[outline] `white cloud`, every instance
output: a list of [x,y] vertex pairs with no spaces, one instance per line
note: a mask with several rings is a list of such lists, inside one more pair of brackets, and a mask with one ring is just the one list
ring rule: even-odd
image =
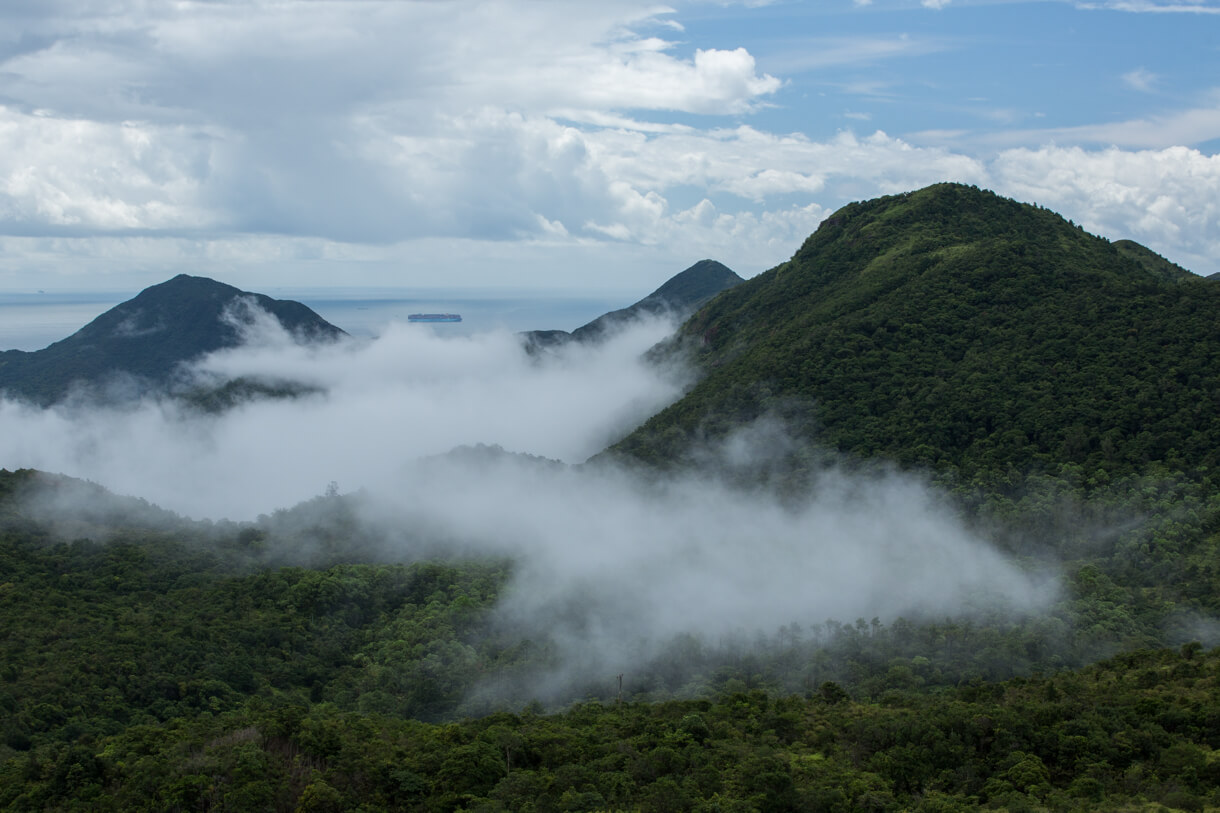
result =
[[1151,92],[1160,81],[1160,77],[1144,68],[1140,67],[1122,75],[1122,80],[1128,87],[1141,92]]
[[127,122],[112,124],[20,112],[0,106],[0,226],[8,230],[88,232],[122,230],[193,230],[216,225],[219,214],[207,211],[199,199],[201,177],[207,174],[213,147],[207,133]]
[[1019,144],[1080,143],[1133,148],[1160,148],[1181,145],[1197,145],[1220,138],[1220,93],[1214,90],[1209,93],[1202,105],[1174,112],[1123,121],[1075,126],[998,133],[986,136],[984,140],[993,144]]
[[[828,618],[940,616],[962,613],[973,605],[1030,610],[1054,592],[1022,572],[956,521],[937,495],[916,482],[898,476],[873,479],[830,472],[812,491],[785,504],[764,494],[744,492],[695,475],[645,485],[615,469],[572,472],[532,468],[503,460],[470,465],[437,462],[420,469],[399,489],[386,489],[392,526],[401,528],[404,516],[427,527],[438,527],[478,550],[511,555],[518,564],[499,611],[503,619],[550,633],[569,666],[640,661],[661,654],[673,635],[691,634],[715,640],[727,635],[774,631],[787,623],[816,624]],[[482,496],[478,511],[465,508],[462,494],[472,487]]]
[[316,236],[339,241],[381,242],[435,235],[504,239],[535,233],[540,223],[558,224],[557,208],[577,222],[606,222],[605,209],[632,205],[582,152],[584,143],[577,131],[554,124],[557,112],[583,120],[619,121],[628,110],[724,115],[746,113],[782,83],[758,71],[746,49],[696,49],[687,58],[674,54],[675,44],[634,31],[651,27],[673,30],[656,9],[621,1],[561,14],[543,5],[474,1],[446,4],[359,2],[137,5],[124,3],[90,6],[57,16],[53,5],[37,23],[50,43],[6,60],[9,98],[0,173],[7,199],[0,210],[0,227],[11,233],[183,230]]
[[579,463],[678,396],[684,379],[644,366],[639,357],[673,328],[665,322],[641,324],[598,352],[577,346],[542,362],[527,357],[517,337],[506,332],[445,339],[418,325],[390,324],[377,340],[305,349],[292,344],[277,327],[255,325],[254,343],[242,350],[217,353],[198,365],[202,381],[239,376],[300,382],[326,389],[326,394],[296,400],[252,403],[218,417],[197,415],[168,403],[144,403],[138,408],[33,410],[0,401],[0,457],[7,467],[32,467],[92,479],[122,493],[137,494],[165,507],[196,516],[248,518],[315,496],[330,479],[355,489],[385,481],[414,459],[447,451],[457,445],[483,443]]
[[[983,606],[1023,611],[1040,607],[1050,592],[966,528],[938,494],[918,481],[898,475],[867,477],[828,470],[808,493],[779,499],[696,474],[649,480],[611,466],[563,467],[492,455],[434,457],[457,444],[492,443],[533,454],[581,461],[680,393],[683,377],[641,365],[639,355],[667,329],[657,323],[626,332],[601,350],[575,347],[556,356],[530,360],[513,337],[503,334],[443,339],[418,326],[392,325],[379,340],[308,350],[297,347],[267,322],[260,324],[249,347],[215,355],[202,366],[218,373],[292,378],[327,388],[326,395],[248,404],[221,415],[200,415],[157,402],[121,410],[31,410],[0,400],[0,458],[8,465],[64,472],[193,516],[250,518],[319,494],[331,482],[361,495],[352,501],[365,525],[382,530],[390,553],[399,560],[421,556],[440,538],[448,550],[513,558],[513,575],[498,611],[503,620],[529,622],[535,634],[552,635],[563,655],[592,654],[604,659],[657,654],[669,636],[682,633],[714,636],[856,617],[963,614]],[[765,421],[705,454],[740,466],[742,449],[755,456],[786,441]]]
[[1006,151],[997,157],[990,168],[995,188],[1018,199],[1037,202],[1070,217],[1090,231],[1116,239],[1131,237],[1198,273],[1217,271],[1215,258],[1220,255],[1220,156],[1210,156],[1186,147],[1131,152],[1113,148],[1094,152],[1077,147],[1047,147],[1035,150],[1019,149]]
[[[1095,157],[1114,144],[1132,154],[1220,139],[1220,102],[1205,96],[1191,108],[1107,123],[983,135],[948,129],[904,137],[847,133],[817,139],[732,120],[774,103],[778,116],[795,103],[781,79],[760,69],[754,52],[673,41],[674,13],[625,0],[593,5],[520,3],[509,0],[459,0],[450,3],[282,2],[153,4],[116,0],[107,3],[6,6],[0,16],[37,45],[0,52],[8,105],[0,109],[0,232],[10,253],[0,280],[35,272],[67,279],[81,268],[136,269],[163,279],[166,266],[215,274],[215,265],[276,275],[365,274],[410,284],[425,265],[463,277],[448,255],[542,279],[537,267],[566,262],[591,272],[638,263],[673,271],[712,253],[747,275],[786,259],[825,213],[846,202],[948,179],[993,186],[993,167],[1029,163],[1041,145],[1096,144]],[[815,72],[946,50],[955,43],[925,36],[861,36],[787,40],[766,56],[767,71]],[[1115,203],[1098,222],[1108,228],[1177,236],[1189,257],[1204,257],[1216,239],[1214,222],[1162,210],[1156,228],[1144,223],[1148,212]],[[887,79],[863,74],[835,79],[877,99],[877,116],[900,99]],[[1186,153],[1165,153],[1166,175],[1186,177],[1193,163]],[[1128,86],[1153,88],[1157,77],[1142,68],[1126,75]],[[1087,160],[1087,173],[1103,173],[1115,163]],[[993,114],[1008,124],[1018,115],[1001,107]]]
[[946,50],[952,46],[946,41],[928,36],[912,36],[906,33],[888,36],[809,37],[798,40],[795,47],[789,45],[768,56],[767,64],[784,73],[819,70],[833,67],[859,65],[925,55]]
[[1196,0],[1184,2],[1159,2],[1155,0],[1111,0],[1107,2],[1077,3],[1078,8],[1097,10],[1107,10],[1142,13],[1184,13],[1207,14],[1220,14],[1220,7],[1207,0]]
[[743,47],[732,50],[697,50],[692,64],[676,60],[658,51],[667,43],[649,42],[647,47],[636,47],[627,52],[621,60],[602,63],[580,86],[578,102],[597,109],[631,109],[672,110],[697,113],[740,113],[748,111],[756,98],[775,92],[780,87],[781,81],[769,75],[756,76],[755,59]]

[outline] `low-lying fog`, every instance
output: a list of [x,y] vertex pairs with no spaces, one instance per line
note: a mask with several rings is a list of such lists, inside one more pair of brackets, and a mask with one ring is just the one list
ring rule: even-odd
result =
[[99,408],[82,402],[40,411],[0,400],[0,467],[29,467],[93,480],[116,492],[134,495],[191,517],[244,520],[321,494],[332,481],[344,492],[385,483],[399,475],[410,462],[469,444],[487,444],[572,463],[583,462],[678,396],[682,382],[675,371],[660,372],[642,363],[639,356],[673,329],[667,321],[642,322],[595,351],[576,344],[531,358],[517,335],[505,331],[447,339],[426,325],[390,323],[378,339],[309,347],[296,344],[265,314],[245,327],[248,342],[242,348],[212,354],[195,367],[195,378],[206,383],[240,377],[303,383],[324,392],[291,400],[255,400],[219,415],[203,415],[174,400],[151,400],[116,408]]
[[147,401],[128,408],[59,407],[41,410],[0,402],[0,466],[31,467],[88,479],[190,516],[243,520],[317,496],[333,481],[342,492],[364,491],[369,522],[383,528],[401,527],[402,556],[411,557],[411,528],[422,528],[467,550],[510,556],[518,563],[502,610],[508,618],[546,622],[558,640],[608,641],[691,632],[715,635],[729,629],[774,629],[789,622],[925,613],[950,614],[991,602],[1029,610],[1050,596],[1036,581],[970,532],[930,487],[908,476],[828,473],[803,500],[732,486],[713,472],[716,460],[775,443],[774,432],[749,426],[722,448],[707,451],[708,469],[654,482],[614,467],[550,465],[508,455],[438,456],[460,445],[482,444],[578,464],[678,397],[685,379],[682,370],[649,368],[640,355],[672,328],[666,323],[639,324],[598,348],[573,346],[532,358],[516,336],[504,332],[449,339],[415,325],[390,325],[378,339],[305,350],[265,323],[253,330],[247,347],[214,355],[197,366],[199,377],[240,375],[305,382],[323,392],[295,399],[255,401],[218,415],[204,415],[169,401]]

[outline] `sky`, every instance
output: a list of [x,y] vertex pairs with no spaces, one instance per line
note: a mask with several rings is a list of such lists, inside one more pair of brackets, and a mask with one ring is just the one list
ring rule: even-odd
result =
[[642,3],[625,0],[584,3],[511,0],[8,0],[0,5],[0,291],[135,291],[182,273],[203,274],[251,291],[340,286],[644,294],[701,258],[719,259],[747,278],[787,260],[824,218],[845,203],[952,179],[1056,210],[1098,235],[1136,240],[1199,274],[1220,269],[1220,0],[858,0]]

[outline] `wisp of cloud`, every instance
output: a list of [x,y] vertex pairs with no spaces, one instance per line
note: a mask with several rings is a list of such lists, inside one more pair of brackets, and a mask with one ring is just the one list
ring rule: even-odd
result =
[[[648,365],[642,354],[673,328],[665,322],[641,322],[598,346],[569,345],[536,356],[525,352],[520,338],[506,332],[447,338],[427,328],[392,323],[376,340],[307,347],[295,343],[271,320],[247,320],[247,344],[206,358],[193,370],[197,381],[213,383],[238,377],[303,384],[311,394],[294,398],[250,400],[220,414],[205,413],[162,398],[125,408],[57,407],[46,411],[0,402],[0,458],[7,467],[27,466],[77,476],[195,517],[246,519],[314,497],[334,480],[347,492],[360,491],[361,518],[399,561],[434,554],[439,543],[452,555],[491,555],[513,561],[512,574],[496,612],[500,624],[545,632],[567,664],[621,671],[625,661],[658,656],[674,635],[725,636],[835,619],[945,616],[984,606],[1024,612],[1048,602],[1053,588],[1024,572],[971,531],[928,485],[907,474],[857,474],[829,466],[805,493],[780,496],[718,474],[782,449],[787,440],[774,424],[748,428],[694,456],[699,469],[665,477],[643,476],[612,462],[578,465],[680,395],[688,373]],[[449,454],[457,446],[496,445],[507,451]]]
[[189,516],[242,520],[316,496],[333,480],[346,491],[379,484],[416,459],[445,452],[462,444],[490,444],[568,462],[582,462],[679,395],[682,379],[644,364],[640,355],[673,328],[665,321],[640,322],[596,349],[573,344],[538,358],[525,353],[519,337],[505,331],[449,338],[420,325],[391,323],[376,340],[300,346],[271,319],[245,320],[246,344],[204,358],[193,371],[198,381],[212,385],[241,376],[269,383],[296,382],[314,391],[299,398],[250,400],[220,414],[204,414],[175,400],[153,399],[118,407],[68,405],[42,410],[0,401],[0,466],[29,467],[93,480],[119,493],[136,495]]

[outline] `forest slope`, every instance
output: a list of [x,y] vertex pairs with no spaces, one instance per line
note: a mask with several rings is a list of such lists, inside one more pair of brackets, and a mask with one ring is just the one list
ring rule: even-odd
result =
[[[77,495],[86,484],[29,472],[0,472],[0,621],[0,810],[692,810],[965,811],[985,806],[1013,810],[1199,810],[1219,804],[1220,652],[1189,642],[1173,649],[1134,651],[1075,672],[1055,670],[1056,650],[1115,614],[1116,588],[1093,568],[1080,572],[1071,618],[983,624],[980,619],[917,625],[902,621],[786,628],[744,646],[680,643],[661,664],[634,664],[620,703],[610,673],[576,696],[595,698],[546,717],[538,704],[504,703],[471,691],[490,675],[529,674],[550,657],[544,630],[531,640],[498,634],[488,615],[511,569],[502,563],[337,564],[317,569],[266,566],[265,529],[178,521],[151,510],[137,511],[141,525],[114,524],[111,501],[98,492],[89,510],[56,519],[97,536],[64,541],[40,522],[24,497],[35,485]],[[1048,671],[1002,682],[984,682],[1023,657],[1039,660]],[[703,673],[698,693],[681,689],[683,659]]]
[[103,386],[119,380],[134,390],[167,385],[180,365],[217,350],[238,345],[241,341],[240,326],[252,316],[240,310],[241,303],[249,303],[274,317],[284,329],[304,341],[333,340],[346,334],[300,303],[247,292],[207,278],[182,274],[146,290],[109,310],[72,335],[39,351],[27,352],[12,350],[0,353],[0,391],[45,405],[62,399],[75,385]]
[[941,184],[915,192],[848,205],[826,220],[789,261],[724,293],[695,314],[681,329],[680,344],[692,349],[703,378],[687,395],[614,447],[615,452],[669,466],[689,459],[698,440],[719,437],[767,413],[783,414],[798,434],[859,458],[879,457],[970,477],[999,472],[1058,471],[1065,463],[1112,475],[1142,472],[1155,465],[1201,474],[1220,464],[1220,285],[1184,271],[1135,243],[1115,243],[1090,235],[1053,212],[963,185]]
[[656,290],[630,306],[606,313],[570,332],[559,330],[534,330],[522,334],[530,351],[561,345],[571,341],[596,343],[633,323],[646,318],[667,317],[684,319],[705,303],[721,292],[742,283],[743,279],[726,266],[714,260],[704,259],[672,277]]

